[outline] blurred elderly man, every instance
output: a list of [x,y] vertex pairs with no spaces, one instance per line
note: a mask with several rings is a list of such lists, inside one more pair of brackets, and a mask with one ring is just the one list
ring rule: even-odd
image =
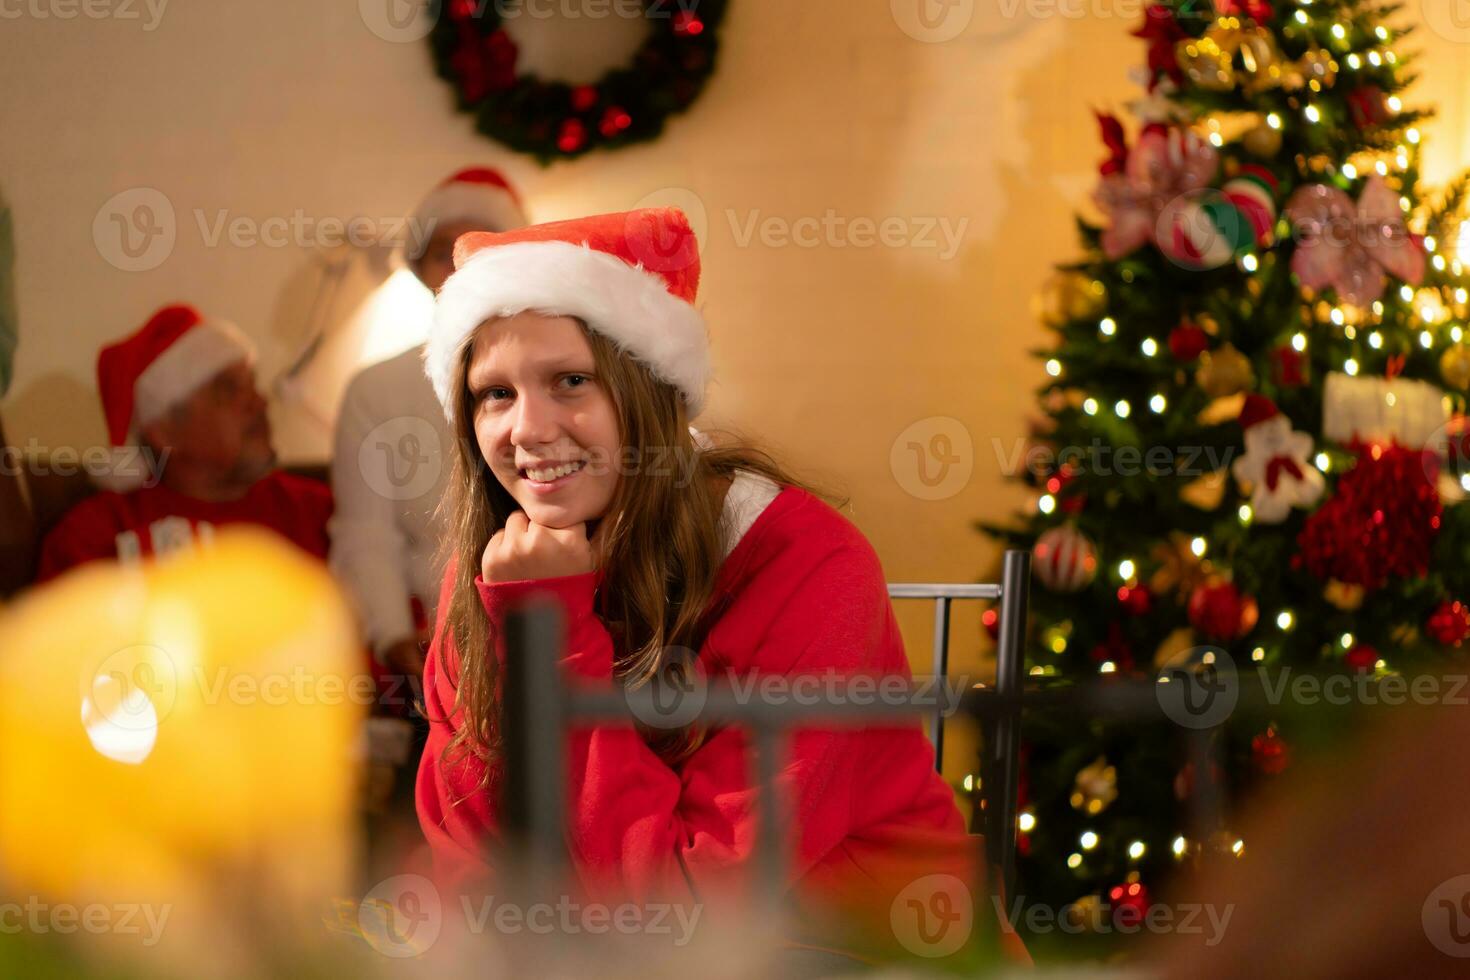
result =
[[[425,372],[421,344],[387,360],[368,366],[353,378],[344,396],[335,439],[332,480],[337,509],[332,522],[331,568],[354,600],[372,654],[392,674],[416,679],[423,674],[427,639],[443,574],[437,556],[443,528],[435,509],[446,487],[453,439]],[[436,294],[453,270],[454,240],[471,231],[507,231],[527,224],[517,193],[502,174],[489,168],[469,168],[452,175],[429,193],[416,209],[411,226],[424,237],[406,247],[403,258],[425,287]]]
[[226,322],[207,319],[190,306],[173,304],[157,312],[134,334],[101,350],[97,366],[99,390],[117,466],[102,482],[107,489],[81,502],[48,534],[42,546],[39,579],[44,581],[86,561],[100,560],[134,561],[191,547],[198,541],[208,541],[217,526],[244,523],[267,527],[322,560],[328,552],[327,523],[332,511],[331,493],[324,484],[278,471],[265,404],[254,382],[254,348],[238,328]]

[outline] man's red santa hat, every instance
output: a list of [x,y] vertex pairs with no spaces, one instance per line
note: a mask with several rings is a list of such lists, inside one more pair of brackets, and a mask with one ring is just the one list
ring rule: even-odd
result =
[[442,288],[425,354],[426,371],[452,425],[460,393],[453,389],[456,370],[474,333],[482,322],[527,311],[578,318],[647,366],[654,375],[680,391],[691,420],[701,412],[710,375],[709,348],[705,321],[694,305],[700,276],[699,245],[684,213],[675,207],[616,213],[538,225],[502,233],[473,233],[462,236],[455,246],[455,271]]
[[[182,401],[223,370],[241,361],[253,364],[255,353],[252,343],[236,326],[223,321],[207,320],[191,306],[176,303],[157,311],[137,332],[101,350],[97,364],[98,386],[111,444],[118,449],[139,445],[138,432]],[[115,473],[112,479],[102,481],[111,489],[128,489],[142,482],[143,473]]]
[[460,170],[443,181],[428,194],[414,212],[410,229],[415,239],[407,257],[412,261],[420,257],[437,227],[458,223],[469,223],[489,231],[505,231],[523,227],[528,223],[520,197],[513,186],[500,171],[486,167],[473,167]]

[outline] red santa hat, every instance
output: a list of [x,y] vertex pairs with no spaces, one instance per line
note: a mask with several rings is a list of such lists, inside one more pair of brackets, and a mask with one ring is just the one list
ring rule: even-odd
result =
[[177,303],[157,311],[137,332],[101,350],[97,364],[98,385],[111,443],[118,448],[135,443],[137,430],[158,418],[226,368],[240,361],[253,362],[256,353],[251,343],[236,326],[222,321],[206,320],[195,308]]
[[1250,394],[1245,399],[1238,420],[1243,429],[1249,429],[1278,415],[1279,411],[1275,403],[1265,396]]
[[[420,256],[436,226],[455,223],[472,223],[487,230],[504,231],[523,227],[528,223],[519,195],[504,175],[495,169],[484,167],[474,167],[461,170],[447,178],[432,190],[419,205],[413,216],[412,231],[420,238],[416,243]],[[416,259],[419,255],[410,255],[409,259]]]
[[529,310],[553,316],[575,316],[649,367],[656,377],[679,389],[691,420],[702,410],[710,372],[707,325],[694,305],[701,271],[698,243],[685,215],[678,208],[654,208],[548,223],[501,233],[473,233],[462,236],[455,246],[455,271],[441,289],[425,354],[426,370],[447,417],[453,422],[459,392],[453,390],[455,372],[476,329],[487,319],[511,316]]

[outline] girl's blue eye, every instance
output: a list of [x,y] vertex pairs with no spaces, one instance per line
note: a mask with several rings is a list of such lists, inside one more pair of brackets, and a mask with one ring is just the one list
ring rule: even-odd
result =
[[[581,374],[568,374],[563,380],[569,381],[573,379],[578,379],[583,382],[592,380],[589,376]],[[576,385],[572,385],[572,387],[579,387],[582,385],[578,384]]]

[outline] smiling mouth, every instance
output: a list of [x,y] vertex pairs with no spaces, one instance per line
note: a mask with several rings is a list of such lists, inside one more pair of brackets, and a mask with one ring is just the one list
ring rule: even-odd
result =
[[549,467],[521,468],[517,472],[522,478],[538,483],[550,483],[579,471],[586,466],[586,460],[580,460],[575,462]]

